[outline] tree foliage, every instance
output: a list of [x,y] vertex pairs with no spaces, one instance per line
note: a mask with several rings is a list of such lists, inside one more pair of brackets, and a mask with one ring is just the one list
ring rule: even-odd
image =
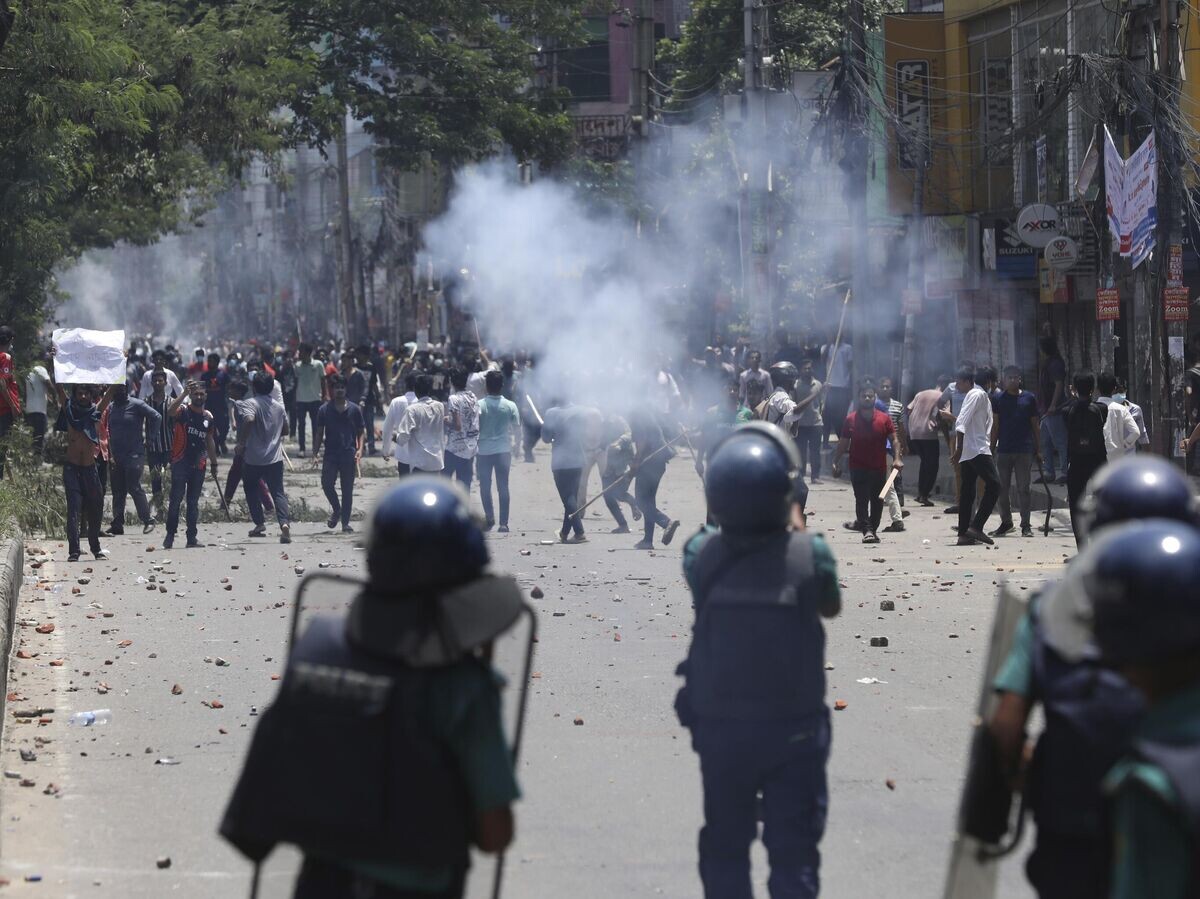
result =
[[[672,87],[671,107],[685,109],[702,95],[732,80],[740,80],[740,60],[744,51],[743,0],[693,0],[692,17],[685,23],[680,41],[660,43],[658,57]],[[812,0],[804,3],[769,3],[769,39],[763,54],[772,56],[780,86],[792,71],[821,68],[844,51],[846,0]],[[878,28],[885,13],[903,11],[903,0],[864,0],[864,24],[868,32]]]
[[272,159],[280,150],[305,141],[324,148],[343,128],[347,111],[376,136],[386,164],[413,169],[428,158],[450,165],[487,156],[506,144],[519,158],[556,165],[571,151],[572,128],[560,99],[533,89],[535,38],[572,38],[581,23],[578,0],[0,0],[15,16],[0,58],[0,318],[28,334],[43,323],[55,267],[88,249],[126,242],[146,243],[197,214],[254,159]]
[[147,242],[177,224],[256,155],[278,151],[288,124],[277,114],[289,96],[312,78],[311,52],[281,39],[283,21],[251,1],[241,0],[201,7],[162,0],[31,0],[17,7],[14,26],[0,62],[5,74],[0,80],[0,318],[29,332],[40,325],[54,266],[88,248],[110,246],[118,241]]

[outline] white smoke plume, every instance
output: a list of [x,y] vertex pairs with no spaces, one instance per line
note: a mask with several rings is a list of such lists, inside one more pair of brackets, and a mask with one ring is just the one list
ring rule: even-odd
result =
[[461,301],[477,315],[484,343],[494,348],[525,349],[536,355],[542,393],[581,402],[609,405],[646,393],[660,364],[679,353],[681,335],[670,330],[666,297],[672,285],[685,282],[687,273],[652,263],[647,254],[663,247],[640,239],[628,218],[584,204],[569,187],[546,180],[523,186],[511,174],[516,167],[495,162],[460,172],[447,212],[425,230],[426,250],[446,266],[445,276],[461,278]]

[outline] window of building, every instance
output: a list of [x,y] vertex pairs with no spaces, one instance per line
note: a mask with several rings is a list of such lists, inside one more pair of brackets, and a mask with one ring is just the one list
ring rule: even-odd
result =
[[610,62],[607,17],[588,17],[585,22],[588,39],[584,45],[563,50],[557,52],[558,79],[560,86],[565,87],[576,101],[607,101],[611,99]]

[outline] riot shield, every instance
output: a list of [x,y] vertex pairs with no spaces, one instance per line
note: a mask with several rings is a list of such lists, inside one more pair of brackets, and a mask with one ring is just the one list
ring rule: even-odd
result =
[[1006,585],[1001,586],[983,674],[966,775],[944,892],[943,899],[988,899],[996,894],[999,845],[1009,827],[1012,805],[1012,797],[985,724],[993,711],[997,700],[992,683],[1011,648],[1017,627],[1027,609],[1028,601]]
[[[503,631],[488,645],[488,659],[510,684],[516,682],[520,687],[515,691],[506,689],[502,698],[507,733],[511,734],[511,752],[514,768],[518,760],[523,734],[537,633],[536,611],[522,598],[512,607],[511,600],[503,613]],[[288,653],[310,621],[318,615],[348,617],[355,598],[365,586],[365,582],[357,578],[325,571],[307,574],[298,586],[289,629]],[[495,620],[488,622],[478,607],[478,597],[465,590],[448,602],[446,620],[437,631],[455,646],[472,645],[473,634],[480,626],[496,630]],[[500,899],[505,857],[497,856],[492,891],[493,899]],[[258,873],[257,866],[251,896],[256,896]],[[415,646],[418,654],[425,655],[427,647],[422,644]],[[439,639],[438,646],[447,645]]]

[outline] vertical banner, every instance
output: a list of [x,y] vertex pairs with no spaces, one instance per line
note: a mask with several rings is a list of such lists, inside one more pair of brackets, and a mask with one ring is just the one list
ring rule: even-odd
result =
[[1098,321],[1114,321],[1120,319],[1120,298],[1118,289],[1114,287],[1098,289],[1096,299],[1096,317]]
[[1105,147],[1106,205],[1110,228],[1118,243],[1120,256],[1129,258],[1133,268],[1138,267],[1151,253],[1154,247],[1154,234],[1157,224],[1157,151],[1154,134],[1150,134],[1128,160],[1122,160],[1109,132],[1105,127]]

